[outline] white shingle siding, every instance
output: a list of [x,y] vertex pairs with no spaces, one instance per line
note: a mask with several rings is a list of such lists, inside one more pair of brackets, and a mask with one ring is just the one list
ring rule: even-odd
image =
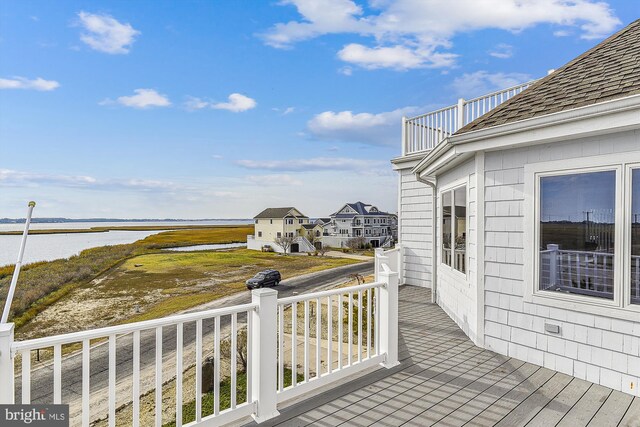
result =
[[402,283],[419,286],[431,287],[431,255],[432,249],[431,217],[432,191],[426,184],[418,182],[410,172],[410,168],[399,170],[400,180],[400,204],[399,208],[400,234],[399,238],[403,248],[403,261],[404,265]]
[[[523,252],[525,248],[523,239],[525,222],[524,202],[524,165],[541,161],[558,160],[613,153],[621,153],[638,150],[640,146],[640,134],[636,132],[625,132],[612,135],[485,153],[485,347],[501,353],[639,396],[640,364],[640,316],[637,322],[614,319],[597,315],[523,302],[524,286],[531,286],[531,279],[524,276]],[[557,335],[545,333],[544,325],[548,322],[559,325],[561,333]],[[439,281],[441,291],[445,284]],[[525,242],[531,246],[535,242]]]

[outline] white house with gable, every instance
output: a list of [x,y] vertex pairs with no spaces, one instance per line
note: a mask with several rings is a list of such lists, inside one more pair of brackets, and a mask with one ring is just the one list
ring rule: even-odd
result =
[[470,100],[459,100],[456,105],[403,121],[402,155],[391,162],[399,174],[399,238],[402,249],[402,283],[432,288],[432,297],[478,346],[638,396],[640,381],[640,21],[636,21],[604,42],[539,80]]

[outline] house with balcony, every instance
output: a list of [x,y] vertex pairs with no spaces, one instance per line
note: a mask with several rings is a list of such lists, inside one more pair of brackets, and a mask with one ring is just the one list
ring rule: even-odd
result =
[[288,251],[293,253],[302,252],[311,252],[316,249],[306,238],[307,232],[304,226],[311,224],[309,218],[294,207],[283,207],[281,208],[267,208],[254,217],[254,222],[255,226],[254,235],[247,236],[247,248],[255,250],[264,250],[266,249],[281,253],[285,250],[275,242],[276,240],[284,236],[289,237],[294,237],[295,241],[291,245]]
[[330,222],[324,225],[324,231],[323,244],[333,247],[346,247],[349,240],[353,238],[362,238],[362,240],[373,247],[388,247],[392,245],[397,237],[397,218],[395,215],[381,211],[375,206],[358,201],[354,203],[347,203],[330,216]]
[[402,284],[428,287],[434,300],[478,347],[639,397],[640,371],[640,162],[640,21],[635,22],[544,78],[469,100],[460,99],[455,105],[402,121],[402,156],[391,160],[400,177],[399,239],[402,249]]

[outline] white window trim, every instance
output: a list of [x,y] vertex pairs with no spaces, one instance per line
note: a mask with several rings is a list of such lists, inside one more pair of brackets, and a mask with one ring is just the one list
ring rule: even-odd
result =
[[[620,154],[613,154],[585,157],[568,160],[558,160],[524,165],[524,172],[524,286],[525,290],[523,300],[527,302],[592,314],[637,321],[640,310],[640,304],[630,304],[630,258],[624,254],[629,255],[631,246],[630,238],[631,222],[631,169],[640,167],[640,151]],[[555,293],[538,289],[539,237],[539,177],[544,176],[551,176],[602,171],[616,171],[615,220],[615,241],[614,250],[616,255],[614,265],[614,300],[571,294]]]
[[[448,184],[438,189],[438,218],[438,254],[440,267],[454,276],[467,282],[469,277],[469,264],[468,259],[469,255],[468,251],[469,225],[469,177],[465,177]],[[465,229],[465,234],[468,238],[465,242],[465,272],[461,272],[455,268],[454,253],[452,253],[452,265],[450,266],[444,263],[442,257],[442,229],[443,208],[442,197],[443,193],[450,191],[452,192],[452,203],[455,203],[454,199],[453,190],[466,186],[466,206]],[[455,251],[455,245],[453,245],[451,250]],[[452,230],[452,240],[453,238],[453,228]]]

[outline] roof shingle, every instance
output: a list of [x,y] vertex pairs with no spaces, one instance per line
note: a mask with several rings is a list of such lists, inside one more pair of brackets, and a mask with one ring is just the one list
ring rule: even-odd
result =
[[478,130],[585,106],[640,93],[640,20],[636,20],[626,27],[549,75],[541,79],[522,92],[499,106],[458,130],[457,134]]

